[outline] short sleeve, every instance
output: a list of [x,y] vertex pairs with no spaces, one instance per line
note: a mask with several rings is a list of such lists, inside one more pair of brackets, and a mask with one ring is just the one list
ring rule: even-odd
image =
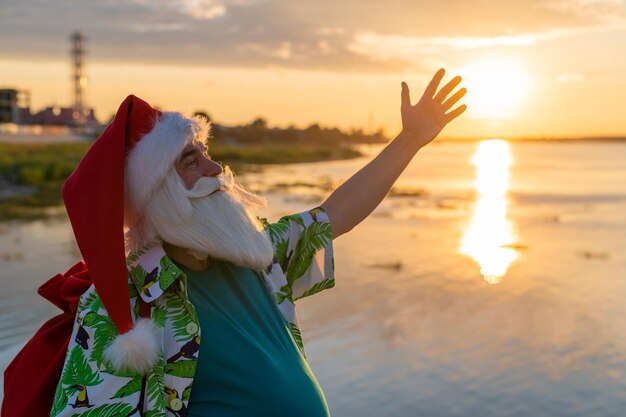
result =
[[281,267],[287,282],[284,293],[294,301],[317,293],[323,290],[334,286],[334,265],[331,226],[326,212],[322,208],[318,207],[311,210],[296,214],[283,217],[277,222],[268,225],[270,235],[275,251],[275,262]]

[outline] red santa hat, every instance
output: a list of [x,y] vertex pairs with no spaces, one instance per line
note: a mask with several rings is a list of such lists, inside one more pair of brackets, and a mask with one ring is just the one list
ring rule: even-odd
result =
[[145,227],[141,214],[154,192],[158,188],[186,145],[196,140],[204,140],[208,134],[209,124],[201,118],[193,119],[174,112],[161,112],[135,96],[130,95],[121,104],[112,122],[88,150],[73,173],[65,182],[62,191],[65,204],[79,248],[99,296],[106,310],[119,332],[118,336],[105,350],[106,357],[116,369],[132,369],[144,373],[152,367],[158,358],[160,346],[153,323],[146,318],[133,323],[129,299],[124,224],[131,229],[144,229],[137,239],[146,238]]

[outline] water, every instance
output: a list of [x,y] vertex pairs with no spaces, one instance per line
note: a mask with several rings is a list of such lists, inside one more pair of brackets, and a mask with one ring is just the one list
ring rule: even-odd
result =
[[[624,416],[626,408],[626,215],[626,143],[508,143],[485,141],[478,143],[436,143],[419,152],[396,185],[403,196],[389,196],[366,221],[334,242],[337,287],[299,302],[299,312],[308,359],[324,391],[333,416]],[[55,309],[37,296],[34,290],[43,280],[70,267],[79,257],[66,219],[0,226],[0,277],[4,290],[0,300],[0,366],[4,367],[21,345]],[[269,198],[270,206],[263,214],[271,219],[320,204],[330,185],[336,185],[367,162],[368,157],[356,160],[268,167],[265,173],[247,175],[243,181]],[[371,155],[380,148],[366,147]]]

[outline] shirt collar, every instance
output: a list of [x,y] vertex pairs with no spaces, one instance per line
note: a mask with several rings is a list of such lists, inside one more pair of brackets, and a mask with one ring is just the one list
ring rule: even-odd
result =
[[[137,252],[131,252],[127,257],[126,263],[130,278],[143,300],[148,303],[160,297],[175,280],[180,276],[185,277],[185,275],[166,254],[161,244],[155,244],[143,248]],[[268,229],[269,223],[266,218],[257,217],[264,229]],[[263,271],[263,276],[266,276],[267,271]]]
[[144,248],[138,252],[129,254],[127,258],[127,267],[130,278],[143,300],[148,303],[160,297],[175,280],[180,276],[184,274],[172,261],[166,254],[161,245],[156,245]]

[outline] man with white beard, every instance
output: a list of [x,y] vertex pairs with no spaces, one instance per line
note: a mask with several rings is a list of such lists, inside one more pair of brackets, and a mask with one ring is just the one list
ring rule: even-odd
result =
[[[163,240],[164,248],[171,258],[186,258],[186,254],[190,255],[187,262],[197,263],[201,267],[207,267],[210,257],[231,261],[234,264],[256,270],[262,270],[270,264],[275,253],[268,235],[251,210],[265,204],[263,199],[247,191],[235,182],[232,171],[227,167],[224,172],[216,176],[200,177],[193,183],[188,181],[189,190],[181,178],[186,176],[184,168],[188,158],[192,158],[193,163],[206,146],[202,142],[189,145],[183,152],[180,164],[182,168],[174,169],[167,175],[160,190],[157,191],[146,207],[145,216],[148,222],[153,225],[159,238]],[[222,167],[212,167],[216,172]]]
[[[69,311],[76,315],[53,397],[38,399],[52,417],[81,415],[132,416],[329,416],[325,397],[306,360],[295,309],[295,301],[335,286],[332,240],[352,229],[375,209],[417,151],[434,139],[445,125],[465,111],[465,105],[450,109],[465,95],[465,88],[452,92],[461,81],[458,76],[437,90],[445,71],[439,70],[416,105],[410,103],[408,86],[402,82],[401,103],[402,131],[377,157],[330,194],[319,207],[285,217],[272,224],[256,217],[253,211],[265,201],[237,184],[230,169],[224,169],[209,157],[205,143],[209,128],[207,122],[157,110],[131,95],[122,104],[111,124],[86,154],[63,188],[64,201],[84,260],[63,276],[68,283],[88,273],[90,285]],[[8,417],[28,414],[6,413]]]

